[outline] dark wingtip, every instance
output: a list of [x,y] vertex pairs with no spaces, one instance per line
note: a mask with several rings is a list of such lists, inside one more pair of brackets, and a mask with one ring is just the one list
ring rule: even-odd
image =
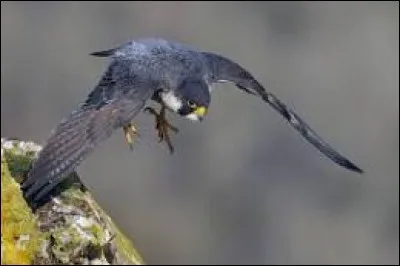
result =
[[343,165],[342,166],[352,171],[362,174],[364,173],[364,170],[363,170],[348,160],[345,160],[339,164]]

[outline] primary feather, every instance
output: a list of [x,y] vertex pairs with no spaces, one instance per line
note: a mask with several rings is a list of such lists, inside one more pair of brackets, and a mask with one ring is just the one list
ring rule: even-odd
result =
[[144,106],[146,101],[153,98],[154,93],[158,88],[174,90],[185,80],[202,80],[209,85],[216,82],[227,81],[233,82],[239,89],[251,94],[256,95],[269,104],[277,111],[307,140],[325,155],[338,164],[348,169],[361,173],[361,169],[336,151],[310,128],[303,120],[271,93],[266,90],[249,72],[233,61],[214,53],[202,52],[185,45],[160,39],[149,38],[136,41],[130,41],[118,47],[92,53],[93,56],[110,58],[110,62],[105,72],[97,85],[89,94],[86,100],[72,113],[59,123],[39,154],[22,185],[25,198],[32,203],[38,202],[69,175],[93,150],[100,143],[109,137],[117,129],[130,122]]
[[231,81],[240,89],[245,91],[251,94],[255,94],[261,97],[261,99],[269,104],[277,111],[308,141],[326,156],[336,163],[348,169],[359,173],[363,173],[363,170],[339,153],[330,145],[312,130],[310,126],[293,111],[280,101],[276,96],[269,92],[246,70],[236,63],[222,56],[212,53],[203,53],[208,63],[214,82],[222,81]]
[[150,98],[155,88],[151,79],[144,79],[140,74],[140,68],[135,71],[137,75],[132,75],[131,71],[135,65],[126,61],[117,60],[111,62],[106,71],[95,88],[78,108],[61,121],[53,131],[31,168],[21,186],[24,196],[32,206],[41,201],[50,191],[71,174],[80,163],[103,141],[110,137],[115,130],[130,122],[133,118],[143,107],[147,99]]

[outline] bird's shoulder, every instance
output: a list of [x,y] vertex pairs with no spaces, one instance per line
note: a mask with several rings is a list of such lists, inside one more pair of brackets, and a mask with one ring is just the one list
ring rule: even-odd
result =
[[133,72],[136,76],[143,77],[164,83],[169,87],[174,87],[183,79],[190,77],[194,77],[205,78],[209,72],[209,65],[203,53],[196,48],[183,43],[159,38],[142,38],[128,41],[119,46],[106,51],[96,52],[95,55],[105,57],[103,56],[111,57],[109,67],[110,71],[113,76],[119,78],[123,76],[130,76]]

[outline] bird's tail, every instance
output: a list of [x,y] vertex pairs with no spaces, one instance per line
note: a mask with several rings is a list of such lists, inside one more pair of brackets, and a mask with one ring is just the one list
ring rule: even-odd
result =
[[102,51],[93,52],[89,54],[96,57],[108,57],[114,54],[117,49],[115,48],[111,49]]

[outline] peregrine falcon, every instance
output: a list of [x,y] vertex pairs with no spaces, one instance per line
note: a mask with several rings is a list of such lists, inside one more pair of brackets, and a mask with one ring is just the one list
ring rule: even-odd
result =
[[[144,111],[154,114],[159,141],[165,141],[172,153],[173,149],[169,135],[170,131],[178,132],[176,128],[167,121],[166,114],[167,110],[194,121],[201,121],[206,115],[211,99],[212,85],[219,82],[230,82],[242,91],[258,97],[269,104],[278,112],[308,141],[329,158],[339,165],[355,172],[362,173],[361,169],[336,151],[310,128],[305,122],[274,95],[266,90],[248,71],[232,60],[215,53],[201,51],[183,44],[159,38],[145,38],[147,39],[132,40],[112,49],[92,53],[93,56],[110,58],[108,66],[98,83],[83,102],[54,128],[43,148],[34,162],[21,187],[28,202],[38,202],[69,175],[93,150],[98,144],[110,137],[113,132],[121,128],[130,148],[138,131],[131,121],[139,112]],[[160,104],[160,112],[145,105],[150,100]]]

